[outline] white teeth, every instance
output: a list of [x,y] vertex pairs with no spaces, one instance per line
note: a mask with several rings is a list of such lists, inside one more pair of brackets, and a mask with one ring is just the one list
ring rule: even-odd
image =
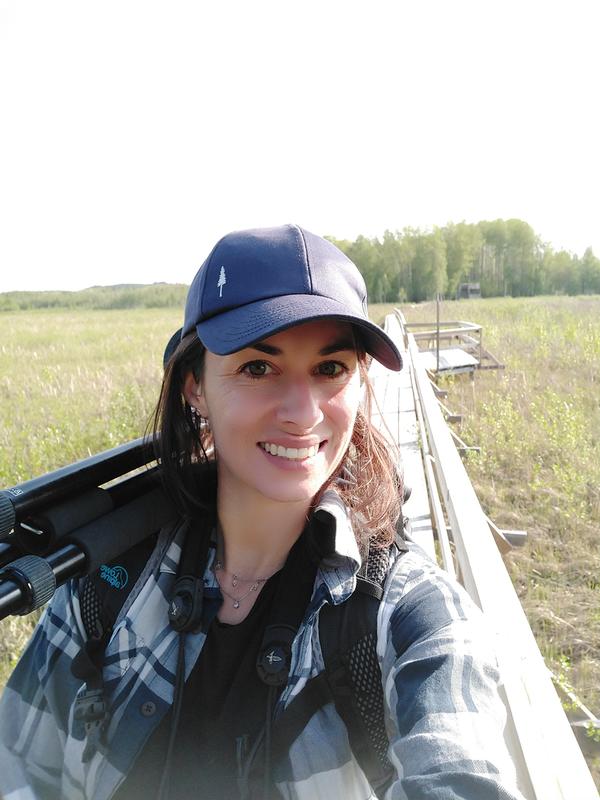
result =
[[308,448],[287,448],[270,443],[265,442],[260,444],[264,450],[272,455],[285,458],[292,460],[302,460],[313,457],[317,454],[319,447],[315,445]]

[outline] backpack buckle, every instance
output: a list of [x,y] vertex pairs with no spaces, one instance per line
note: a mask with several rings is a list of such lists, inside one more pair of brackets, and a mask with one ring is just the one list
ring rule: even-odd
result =
[[283,625],[268,625],[265,630],[262,643],[257,656],[256,668],[260,679],[269,686],[282,687],[287,683],[291,661],[291,646],[296,632],[291,626]]
[[97,751],[103,750],[103,735],[109,716],[102,688],[85,691],[75,699],[74,720],[83,721],[86,735],[86,744],[82,756],[82,762],[88,762]]

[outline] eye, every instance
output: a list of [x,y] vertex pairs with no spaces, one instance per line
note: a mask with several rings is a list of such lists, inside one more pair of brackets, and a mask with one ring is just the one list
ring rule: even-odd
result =
[[339,377],[348,372],[348,368],[340,362],[336,361],[326,361],[318,365],[318,373],[326,377],[333,378]]
[[243,365],[240,369],[240,373],[247,375],[253,378],[259,378],[268,375],[272,370],[271,366],[266,362],[262,360],[254,360]]

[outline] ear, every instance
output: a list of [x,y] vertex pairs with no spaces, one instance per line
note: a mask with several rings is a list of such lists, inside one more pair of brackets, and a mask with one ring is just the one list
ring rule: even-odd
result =
[[209,415],[207,406],[202,387],[201,382],[197,382],[191,370],[186,376],[183,387],[183,394],[186,402],[191,406],[195,407],[204,418],[208,419]]

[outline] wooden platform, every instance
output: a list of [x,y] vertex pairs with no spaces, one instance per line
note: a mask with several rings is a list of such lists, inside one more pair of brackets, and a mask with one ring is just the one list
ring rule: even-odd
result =
[[432,350],[420,351],[419,358],[425,369],[431,372],[436,373],[450,372],[454,373],[465,372],[471,372],[479,367],[479,362],[477,358],[459,347],[442,349],[439,353],[439,365],[436,351]]
[[504,365],[488,350],[482,345],[483,329],[481,325],[466,321],[454,321],[435,323],[405,323],[406,330],[412,334],[419,350],[423,365],[431,374],[456,374],[485,369],[503,369]]

